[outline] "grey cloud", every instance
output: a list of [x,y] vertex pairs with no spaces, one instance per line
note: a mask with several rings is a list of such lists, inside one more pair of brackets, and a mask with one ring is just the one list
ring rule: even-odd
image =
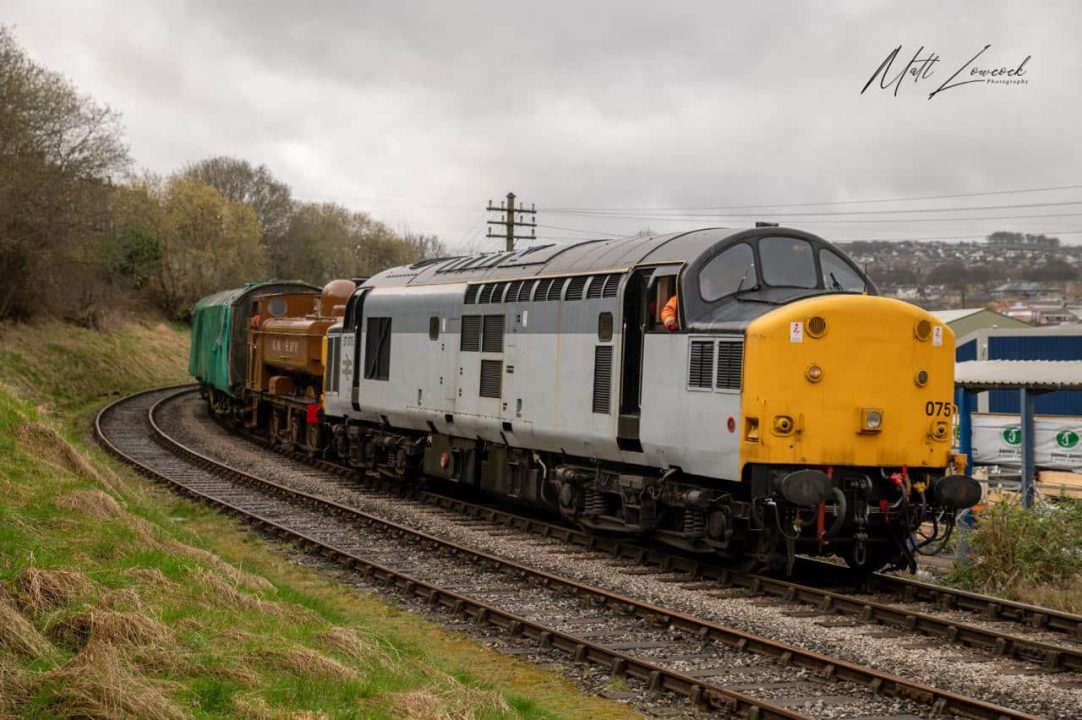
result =
[[[1077,183],[1080,155],[1076,136],[1082,56],[1073,34],[1082,23],[1082,6],[1072,2],[877,3],[551,2],[506,9],[506,3],[396,2],[186,2],[85,4],[4,0],[0,6],[31,53],[123,113],[136,160],[160,172],[212,154],[229,153],[266,163],[303,197],[338,200],[393,223],[438,232],[454,244],[483,228],[483,203],[512,189],[539,206],[650,207],[862,199]],[[927,102],[925,89],[904,86],[896,99],[881,91],[860,95],[860,88],[889,50],[903,44],[903,56],[925,45],[956,64],[988,42],[991,60],[1007,63],[1033,53],[1028,86],[1019,88],[960,88]],[[840,223],[808,225],[836,238],[981,233],[997,227],[988,223]],[[690,223],[645,218],[605,220],[541,213],[540,223],[613,232],[690,227]],[[1070,218],[1001,223],[1006,230],[1066,229]]]

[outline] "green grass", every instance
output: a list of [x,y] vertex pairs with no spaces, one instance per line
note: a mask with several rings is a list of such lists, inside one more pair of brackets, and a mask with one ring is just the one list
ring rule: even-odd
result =
[[187,338],[181,328],[153,323],[122,326],[106,336],[57,324],[0,328],[0,623],[0,717],[179,718],[617,718],[638,716],[623,705],[585,696],[563,678],[483,648],[477,643],[290,562],[278,547],[209,508],[184,499],[131,474],[88,442],[88,425],[96,409],[111,398],[145,386],[184,381]]

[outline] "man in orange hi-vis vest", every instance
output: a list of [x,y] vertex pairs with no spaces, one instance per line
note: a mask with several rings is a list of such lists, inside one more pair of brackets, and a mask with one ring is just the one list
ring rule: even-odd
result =
[[660,313],[660,318],[666,329],[671,332],[678,330],[679,326],[678,319],[678,297],[674,294],[668,301]]

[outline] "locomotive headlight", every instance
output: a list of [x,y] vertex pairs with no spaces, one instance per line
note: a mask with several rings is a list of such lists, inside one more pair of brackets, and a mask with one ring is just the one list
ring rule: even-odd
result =
[[806,370],[806,379],[812,383],[817,383],[822,379],[823,371],[821,367],[816,364],[809,365]]
[[861,408],[861,433],[875,433],[881,431],[883,420],[883,413],[882,409],[876,408]]

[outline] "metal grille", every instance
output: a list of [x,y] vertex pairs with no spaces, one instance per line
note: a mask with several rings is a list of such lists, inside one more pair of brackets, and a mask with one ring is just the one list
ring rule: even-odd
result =
[[487,352],[498,353],[503,351],[504,321],[504,315],[484,315],[483,328],[482,351]]
[[481,342],[482,319],[480,315],[463,315],[461,321],[461,331],[460,350],[464,352],[480,352]]
[[551,278],[547,278],[538,281],[534,297],[534,301],[545,301],[547,298],[547,294],[552,284],[553,280]]
[[466,290],[464,304],[473,304],[475,303],[481,286],[479,285],[469,285]]
[[518,296],[519,293],[523,284],[523,280],[511,282],[507,290],[505,297],[505,302],[517,302]]
[[601,297],[603,287],[606,277],[604,276],[593,276],[590,280],[589,286],[586,292],[586,299],[596,299]]
[[688,387],[712,389],[712,376],[714,360],[714,349],[715,341],[691,341],[688,380]]
[[562,292],[567,280],[566,278],[558,278],[553,280],[546,297],[546,300],[553,301],[557,301],[561,299]]
[[740,389],[742,378],[742,363],[743,341],[719,341],[718,346],[718,355],[716,385],[717,389]]
[[338,392],[340,388],[341,358],[342,346],[342,338],[338,337],[334,339],[334,345],[332,371],[332,384],[334,392]]
[[480,385],[479,396],[489,398],[501,398],[502,371],[502,361],[498,360],[481,360]]
[[593,398],[593,404],[592,409],[594,413],[609,414],[611,401],[613,346],[595,346],[595,352]]
[[478,299],[478,303],[482,304],[491,302],[491,298],[494,287],[494,284],[485,284],[481,290]]
[[491,302],[496,303],[500,303],[504,301],[504,294],[509,284],[508,282],[504,282],[497,284],[491,298]]
[[615,273],[607,276],[605,284],[602,291],[602,297],[605,298],[616,297],[621,277],[621,273]]
[[526,302],[530,301],[533,289],[537,285],[537,281],[524,281],[519,290],[517,298],[517,302]]
[[566,295],[565,300],[570,301],[581,300],[583,295],[583,290],[588,279],[588,276],[578,276],[571,279]]

